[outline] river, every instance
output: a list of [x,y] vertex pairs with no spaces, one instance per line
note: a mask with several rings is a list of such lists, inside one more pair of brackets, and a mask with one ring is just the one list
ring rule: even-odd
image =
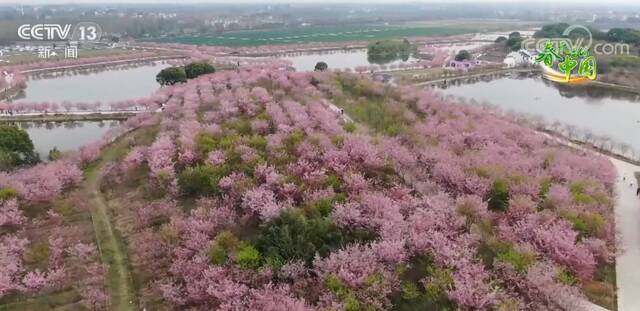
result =
[[442,94],[464,98],[468,100],[473,99],[479,103],[487,103],[503,110],[531,116],[541,117],[548,123],[558,122],[574,126],[578,132],[590,132],[601,137],[607,137],[617,143],[623,143],[640,152],[640,95],[622,91],[618,91],[592,85],[574,86],[559,84],[547,81],[538,76],[522,75],[516,75],[488,81],[477,79],[472,83],[449,84],[446,88],[441,88]]
[[[367,53],[367,49],[340,49],[318,52],[310,52],[288,53],[279,55],[278,58],[291,61],[293,67],[298,71],[313,71],[317,62],[324,61],[330,69],[338,69],[343,70],[348,69],[352,70],[359,66],[379,65],[381,64],[369,59]],[[414,62],[420,60],[410,56],[409,58],[404,60],[399,59],[389,62],[384,62],[383,65],[398,65],[404,63]]]
[[119,125],[119,121],[104,120],[106,121],[79,121],[57,122],[16,122],[16,125],[26,130],[30,137],[34,145],[35,151],[39,153],[41,159],[46,161],[49,151],[55,147],[62,152],[75,150],[83,145],[100,140],[108,130]]
[[56,102],[68,101],[77,102],[92,102],[99,101],[104,103],[139,98],[151,95],[160,86],[155,80],[156,73],[170,65],[158,62],[135,66],[128,65],[115,67],[110,70],[70,75],[63,75],[53,78],[31,79],[27,82],[27,87],[23,96],[15,98],[18,100],[43,102],[41,101]]

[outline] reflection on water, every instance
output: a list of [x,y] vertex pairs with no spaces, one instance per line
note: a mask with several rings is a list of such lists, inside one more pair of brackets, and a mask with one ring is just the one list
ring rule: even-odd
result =
[[[316,63],[322,61],[328,64],[330,69],[354,69],[359,66],[367,66],[381,62],[376,59],[369,59],[366,48],[364,49],[349,49],[333,50],[318,52],[309,52],[289,53],[278,56],[282,59],[291,61],[293,67],[298,71],[313,71]],[[395,59],[385,60],[385,65],[396,65],[407,62],[414,62],[419,60],[408,55],[402,59]]]
[[547,122],[552,123],[557,121],[563,124],[572,125],[583,131],[589,131],[596,135],[608,137],[614,141],[627,144],[636,150],[640,150],[640,95],[628,92],[618,91],[592,85],[575,86],[550,82],[536,76],[517,76],[488,81],[484,81],[480,78],[469,79],[465,81],[449,82],[446,88],[439,87],[444,94],[469,99],[473,99],[478,102],[494,105],[506,111],[510,111],[544,118]]
[[77,121],[55,122],[15,122],[16,125],[26,130],[34,144],[35,150],[39,153],[42,160],[46,160],[49,151],[55,147],[62,152],[75,150],[81,146],[100,140],[105,133],[110,129],[118,126],[120,121],[110,121]]
[[143,66],[133,67],[129,66],[118,70],[112,70],[73,75],[67,73],[55,75],[55,78],[30,79],[27,84],[27,88],[22,96],[16,98],[16,100],[35,101],[54,101],[91,102],[100,101],[104,103],[123,100],[140,98],[151,95],[159,86],[155,79],[156,74],[162,69],[170,65],[159,63],[151,63]]

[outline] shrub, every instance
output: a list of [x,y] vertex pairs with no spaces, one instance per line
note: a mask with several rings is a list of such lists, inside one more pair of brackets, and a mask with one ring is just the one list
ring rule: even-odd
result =
[[219,180],[227,174],[229,170],[225,165],[215,167],[206,165],[198,165],[200,166],[190,167],[181,172],[178,177],[178,184],[182,192],[187,195],[213,195],[219,193],[218,184]]
[[247,270],[260,268],[262,262],[260,253],[257,249],[250,245],[245,245],[238,250],[236,257],[236,261],[241,268]]
[[183,67],[170,67],[162,70],[158,73],[156,77],[156,81],[162,86],[167,85],[173,85],[177,83],[182,83],[187,81],[187,76]]
[[460,50],[455,56],[455,60],[458,61],[468,60],[471,59],[471,54],[466,50]]
[[353,241],[367,239],[368,237],[359,233],[345,234],[336,226],[330,218],[321,216],[306,217],[301,210],[291,209],[283,212],[277,217],[266,224],[262,227],[258,235],[254,244],[256,248],[266,257],[273,257],[283,262],[294,260],[303,260],[309,265],[317,253],[321,257],[327,256],[333,250],[340,248]]
[[10,188],[6,187],[8,188],[4,188],[0,189],[0,200],[6,200],[17,197],[19,195],[16,189]]
[[489,209],[496,211],[505,211],[508,209],[509,193],[509,189],[508,182],[504,179],[498,179],[494,181],[493,186],[490,191],[488,197],[489,197],[488,204]]
[[238,240],[231,232],[227,231],[222,231],[216,236],[215,241],[212,245],[208,253],[210,262],[214,264],[220,265],[225,264],[228,260],[230,253],[234,253],[239,244]]
[[187,64],[184,68],[185,73],[187,79],[192,79],[205,74],[213,73],[215,72],[215,68],[210,64],[205,62],[192,62],[194,63]]
[[356,122],[348,122],[344,124],[343,127],[344,130],[350,133],[354,133],[356,131],[357,127],[355,123]]
[[326,62],[319,62],[315,65],[314,70],[315,71],[324,71],[328,69],[328,66]]
[[522,272],[526,272],[529,266],[535,262],[535,257],[533,254],[522,252],[516,251],[512,246],[508,246],[498,251],[496,258],[497,261],[508,263],[512,265],[516,271]]

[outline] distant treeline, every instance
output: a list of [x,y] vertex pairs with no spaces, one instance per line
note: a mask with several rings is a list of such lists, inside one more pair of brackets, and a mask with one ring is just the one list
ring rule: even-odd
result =
[[[592,27],[587,27],[590,31],[594,40],[602,40],[612,42],[619,42],[640,45],[640,30],[629,28],[612,28],[608,31],[604,32]],[[552,24],[544,25],[541,30],[536,31],[533,36],[536,38],[555,38],[562,37],[563,32],[571,25],[564,23],[556,23]],[[586,34],[583,30],[577,29],[571,32],[570,37],[575,37]]]

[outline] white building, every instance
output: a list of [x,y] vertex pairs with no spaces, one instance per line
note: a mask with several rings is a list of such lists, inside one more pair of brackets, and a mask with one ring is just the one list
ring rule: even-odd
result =
[[507,55],[503,62],[510,68],[524,65],[531,64],[534,62],[534,58],[531,53],[526,50],[522,49],[521,50],[512,52]]

